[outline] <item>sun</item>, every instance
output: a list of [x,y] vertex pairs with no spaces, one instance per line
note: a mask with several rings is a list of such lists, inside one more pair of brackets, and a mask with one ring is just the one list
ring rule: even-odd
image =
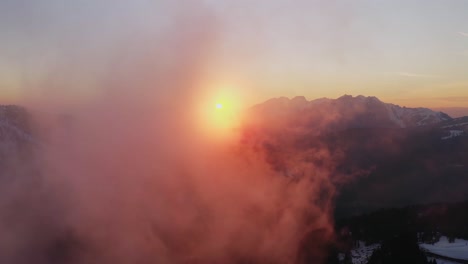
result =
[[237,139],[241,123],[241,119],[243,115],[240,97],[235,93],[235,89],[211,89],[205,88],[206,90],[199,95],[196,106],[198,111],[194,112],[196,116],[193,118],[194,124],[202,137],[217,143],[222,142],[226,142]]

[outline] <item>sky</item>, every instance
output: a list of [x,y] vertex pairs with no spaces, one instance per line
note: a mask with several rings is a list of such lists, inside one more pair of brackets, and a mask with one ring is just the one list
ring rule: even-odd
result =
[[[157,46],[163,39],[184,34],[187,27],[201,36],[186,42],[174,50],[192,49],[193,41],[202,42],[205,51],[201,56],[203,75],[206,85],[238,90],[246,104],[254,104],[273,97],[286,96],[304,96],[309,99],[324,97],[335,98],[345,94],[375,96],[384,101],[412,107],[468,107],[468,0],[306,0],[289,1],[285,0],[232,0],[166,1],[144,0],[126,1],[120,0],[82,1],[60,0],[2,0],[0,6],[0,103],[14,103],[31,94],[44,93],[40,86],[54,86],[53,91],[74,98],[91,98],[98,90],[98,77],[114,66],[112,57],[124,55],[126,49],[138,48],[145,45],[153,45],[166,63],[170,64],[173,50],[164,51]],[[66,68],[66,74],[61,73]]]

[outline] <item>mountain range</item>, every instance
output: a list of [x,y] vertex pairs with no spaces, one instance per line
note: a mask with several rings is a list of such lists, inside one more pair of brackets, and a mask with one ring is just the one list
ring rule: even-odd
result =
[[32,131],[30,116],[26,109],[18,106],[10,105],[5,106],[0,106],[0,177],[8,171],[15,169],[15,165],[29,158],[31,154],[31,148],[34,144],[35,140]]
[[[382,102],[377,97],[352,96],[346,95],[336,99],[323,98],[310,101],[301,96],[290,99],[284,97],[272,99],[252,107],[242,127],[241,147],[260,154],[272,169],[294,179],[308,173],[311,168],[315,171],[328,173],[331,182],[338,191],[336,209],[338,215],[346,215],[355,214],[383,207],[442,201],[457,201],[468,199],[468,123],[468,117],[453,118],[444,113],[424,108],[408,108]],[[31,116],[24,108],[17,106],[0,106],[0,174],[4,175],[16,167],[8,164],[17,164],[30,158],[32,148],[37,145],[38,137],[33,131]]]
[[[288,115],[293,118],[297,115],[302,117],[306,115],[305,121],[307,122],[317,118],[320,123],[327,122],[331,125],[340,126],[343,128],[362,127],[397,127],[401,128],[431,125],[446,121],[453,120],[450,116],[442,112],[438,112],[427,108],[409,108],[383,102],[375,97],[355,96],[345,95],[336,99],[321,98],[316,100],[308,101],[303,96],[295,97],[291,99],[284,97],[272,99],[253,107],[253,112],[262,115],[262,118],[275,118],[281,116]],[[320,116],[316,115],[320,112]]]
[[289,177],[300,177],[302,173],[297,173],[298,169],[306,164],[318,171],[326,171],[338,191],[336,210],[338,215],[346,215],[360,213],[383,207],[402,206],[409,204],[443,201],[459,201],[468,198],[468,117],[453,118],[446,114],[425,108],[408,108],[382,102],[377,97],[352,96],[346,95],[336,99],[325,98],[309,101],[303,97],[287,98],[275,98],[253,107],[245,124],[243,141],[246,146],[262,153],[271,167]]

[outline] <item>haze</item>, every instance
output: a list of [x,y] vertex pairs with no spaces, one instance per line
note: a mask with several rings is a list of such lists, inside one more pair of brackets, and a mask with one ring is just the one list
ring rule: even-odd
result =
[[[196,29],[209,39],[202,56],[206,85],[229,86],[241,92],[246,105],[251,105],[272,97],[303,95],[310,99],[325,97],[335,98],[344,94],[360,94],[377,96],[385,101],[413,107],[466,107],[468,103],[468,79],[466,72],[468,65],[468,2],[463,0],[437,1],[373,1],[369,0],[349,1],[198,1],[173,2],[169,1],[57,1],[53,0],[33,1],[26,0],[18,1],[7,0],[0,3],[0,82],[1,102],[11,104],[32,93],[30,84],[53,74],[57,68],[67,67],[76,81],[73,86],[57,84],[53,93],[64,93],[74,101],[92,98],[98,91],[96,76],[111,63],[109,53],[119,45],[129,48],[141,45],[141,37],[156,44],[165,37],[170,29],[174,35],[182,35],[186,27],[179,20],[190,18],[203,25]],[[182,45],[176,49],[182,52],[188,46]],[[166,63],[170,64],[172,59],[168,56]]]
[[[467,122],[424,108],[412,109],[386,104],[381,101],[409,106],[439,108],[454,107],[463,112],[468,104],[468,15],[468,2],[463,0],[441,1],[215,1],[84,0],[80,1],[46,0],[5,0],[0,3],[0,104],[20,105],[0,107],[0,234],[0,263],[104,263],[228,263],[325,263],[330,252],[337,256],[342,234],[336,230],[334,215],[338,194],[347,183],[367,177],[379,168],[414,168],[406,164],[426,166],[427,171],[462,171],[466,157],[463,142],[445,147],[443,138],[465,140],[463,129]],[[412,176],[419,181],[420,174],[402,169],[401,177]],[[391,184],[383,185],[377,192],[394,194]],[[310,99],[343,96],[335,100],[306,101]],[[414,156],[420,158],[414,162],[405,158]],[[355,97],[342,94],[367,95]]]

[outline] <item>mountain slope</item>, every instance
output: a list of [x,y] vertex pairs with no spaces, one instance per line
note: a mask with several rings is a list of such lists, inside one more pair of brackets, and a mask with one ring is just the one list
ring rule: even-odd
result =
[[432,110],[436,111],[440,111],[446,113],[452,117],[459,117],[468,116],[468,107],[442,107],[438,108],[432,108]]
[[31,148],[34,142],[32,135],[29,113],[23,108],[18,106],[9,105],[7,106],[0,106],[0,173],[11,164],[16,163],[30,154]]
[[452,137],[442,140],[455,130],[465,129],[465,119],[461,118],[453,119],[443,113],[423,108],[407,108],[385,103],[374,97],[353,96],[344,96],[337,99],[323,99],[308,101],[302,97],[273,99],[252,108],[250,118],[245,124],[243,142],[246,147],[262,154],[273,170],[279,171],[289,178],[302,177],[301,168],[308,168],[318,172],[325,171],[330,172],[332,182],[339,190],[337,209],[342,214],[351,214],[382,207],[441,201],[455,201],[468,199],[468,177],[468,138],[466,133],[458,133]]
[[[252,110],[253,114],[269,120],[286,117],[293,121],[299,114],[304,122],[313,122],[321,126],[325,125],[332,128],[341,129],[364,127],[386,127],[390,128],[397,127],[401,128],[431,125],[450,120],[453,118],[444,113],[431,110],[427,108],[407,108],[392,104],[382,102],[377,97],[370,97],[345,95],[336,99],[324,98],[308,101],[303,97],[297,97],[290,99],[283,97],[269,100],[261,104],[254,106]],[[297,125],[305,125],[300,123],[299,119]]]

